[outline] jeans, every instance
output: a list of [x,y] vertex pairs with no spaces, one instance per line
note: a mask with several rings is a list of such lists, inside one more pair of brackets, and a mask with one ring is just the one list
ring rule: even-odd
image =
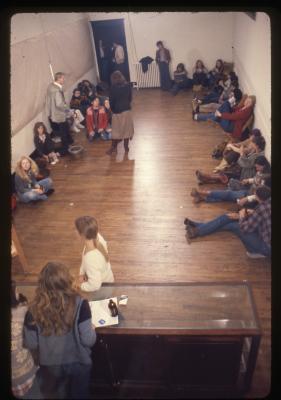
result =
[[208,121],[206,120],[218,121],[218,117],[216,117],[214,113],[198,113],[197,116],[197,121]]
[[220,94],[215,92],[211,92],[211,93],[205,96],[202,100],[202,104],[217,103],[219,102]]
[[171,81],[169,69],[169,64],[166,62],[162,62],[160,61],[158,65],[159,66],[160,80],[160,86],[162,90],[170,90],[172,82]]
[[206,202],[217,202],[224,201],[235,202],[236,200],[241,198],[247,196],[248,192],[248,190],[240,190],[236,191],[230,190],[214,190],[209,193],[206,198]]
[[193,80],[188,78],[186,78],[186,79],[180,82],[175,82],[171,90],[171,93],[175,95],[179,92],[180,89],[187,89],[192,87],[193,85]]
[[194,222],[196,226],[198,236],[203,236],[208,235],[217,231],[230,231],[237,235],[243,243],[249,253],[257,253],[262,254],[265,256],[271,256],[271,250],[266,244],[260,237],[256,231],[249,233],[243,233],[240,228],[239,222],[230,218],[225,214],[224,214],[206,223]]
[[41,392],[46,396],[43,398],[54,399],[85,399],[90,398],[89,386],[92,366],[91,364],[72,363],[71,364],[67,364],[48,366],[41,366]]
[[51,178],[46,178],[36,182],[40,185],[43,186],[44,190],[44,193],[40,194],[36,192],[31,189],[30,191],[23,193],[17,193],[18,196],[20,201],[26,203],[33,201],[40,200],[47,200],[47,198],[48,198],[46,194],[44,194],[46,192],[53,187],[53,182]]

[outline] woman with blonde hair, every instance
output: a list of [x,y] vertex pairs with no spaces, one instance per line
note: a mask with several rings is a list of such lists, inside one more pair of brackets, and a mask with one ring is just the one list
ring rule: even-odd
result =
[[89,385],[92,362],[91,349],[96,340],[96,334],[92,322],[92,318],[88,300],[82,298],[74,287],[74,279],[66,266],[58,262],[48,262],[40,272],[35,296],[29,307],[24,323],[24,345],[31,350],[37,350],[40,368],[41,391],[46,398],[68,398],[72,399],[89,398]]
[[84,247],[82,255],[82,260],[80,270],[79,282],[81,285],[81,289],[85,291],[94,291],[99,290],[103,282],[114,282],[114,277],[111,268],[107,247],[107,243],[98,231],[98,225],[96,219],[90,216],[83,216],[75,219],[75,226],[80,236],[84,242]]
[[20,201],[27,203],[32,201],[41,200],[47,200],[48,196],[54,192],[52,179],[48,177],[44,179],[37,181],[36,177],[38,176],[39,170],[37,165],[30,157],[24,156],[18,161],[15,171],[15,187],[17,195]]

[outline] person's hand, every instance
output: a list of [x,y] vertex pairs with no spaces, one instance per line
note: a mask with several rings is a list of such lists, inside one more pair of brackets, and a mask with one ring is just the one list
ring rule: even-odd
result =
[[103,130],[104,129],[98,129],[98,133],[101,133]]
[[242,185],[245,185],[249,183],[248,179],[242,179],[241,182]]
[[240,210],[239,213],[239,218],[243,219],[247,217],[247,210],[244,208]]
[[215,112],[215,116],[220,117],[221,117],[222,114],[217,110]]
[[234,212],[231,212],[226,214],[230,219],[234,220],[238,220],[239,218],[239,214]]
[[237,204],[242,207],[243,206],[247,203],[248,200],[247,197],[242,197],[244,198],[241,198],[237,200]]
[[226,146],[227,151],[228,150],[232,150],[233,148],[232,144],[228,143]]

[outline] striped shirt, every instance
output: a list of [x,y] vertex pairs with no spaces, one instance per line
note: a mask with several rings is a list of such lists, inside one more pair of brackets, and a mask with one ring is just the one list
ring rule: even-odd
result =
[[271,197],[265,201],[259,204],[252,215],[240,221],[240,228],[243,233],[249,233],[257,231],[259,235],[269,248],[271,248]]

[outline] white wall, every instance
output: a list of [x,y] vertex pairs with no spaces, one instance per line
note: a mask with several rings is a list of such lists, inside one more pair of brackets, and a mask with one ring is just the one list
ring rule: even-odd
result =
[[[13,56],[15,47],[28,43],[42,42],[43,53],[47,53],[47,46],[53,46],[51,53],[54,73],[61,69],[65,72],[69,72],[67,76],[65,93],[67,102],[71,97],[73,89],[80,80],[87,79],[95,83],[97,78],[95,65],[94,54],[92,50],[92,45],[88,43],[91,33],[89,28],[87,15],[83,13],[20,13],[13,16],[11,22],[11,52]],[[42,121],[48,126],[45,116],[40,107],[36,116],[32,115],[32,118],[19,130],[15,132],[11,139],[12,151],[12,171],[16,162],[23,155],[28,155],[33,152],[34,148],[33,137],[33,127],[36,121]],[[79,46],[87,52],[89,69],[80,76],[72,72],[73,65],[72,61],[70,67],[67,71],[60,65],[66,66],[71,61],[67,57],[68,54],[64,54],[63,49],[68,53],[68,43],[62,43],[63,48],[55,48],[51,38],[55,35],[60,35],[60,33],[71,40],[72,39],[79,42]],[[22,53],[26,56],[29,56],[33,62],[41,68],[42,74],[38,76],[43,80],[46,87],[52,79],[49,69],[49,65],[45,65],[48,58],[42,60],[39,54],[27,53]],[[25,111],[28,105],[32,109],[32,96],[30,94],[25,98],[15,96],[15,101],[23,100],[25,107]],[[27,69],[26,75],[22,77],[30,88],[32,83],[34,89],[34,77]],[[14,104],[12,104],[12,126],[15,116],[13,114]],[[12,73],[11,79],[11,85],[13,88],[13,77],[16,75]],[[45,89],[43,93],[36,93],[36,95],[45,96]],[[81,32],[81,37],[75,37],[77,32]],[[15,67],[12,63],[12,72],[15,71]],[[11,63],[15,59],[11,56]],[[86,37],[87,43],[83,46]]]
[[266,155],[270,160],[271,152],[271,48],[270,25],[270,19],[268,15],[259,11],[256,15],[256,20],[254,20],[244,13],[234,13],[234,25],[233,38],[235,70],[239,77],[240,85],[244,92],[255,95],[257,100],[255,107],[255,118],[254,127],[260,129],[265,137],[266,141]]
[[124,22],[128,52],[131,81],[135,81],[135,76],[133,64],[139,61],[142,57],[149,56],[155,59],[156,45],[157,40],[162,40],[171,53],[172,59],[170,72],[172,73],[178,63],[183,62],[185,65],[190,75],[195,62],[199,58],[203,60],[208,68],[213,67],[217,58],[221,58],[227,61],[232,61],[233,12],[200,12],[196,13],[186,12],[143,12],[135,13],[115,12],[109,13],[98,12],[87,14],[90,21],[123,18]]

